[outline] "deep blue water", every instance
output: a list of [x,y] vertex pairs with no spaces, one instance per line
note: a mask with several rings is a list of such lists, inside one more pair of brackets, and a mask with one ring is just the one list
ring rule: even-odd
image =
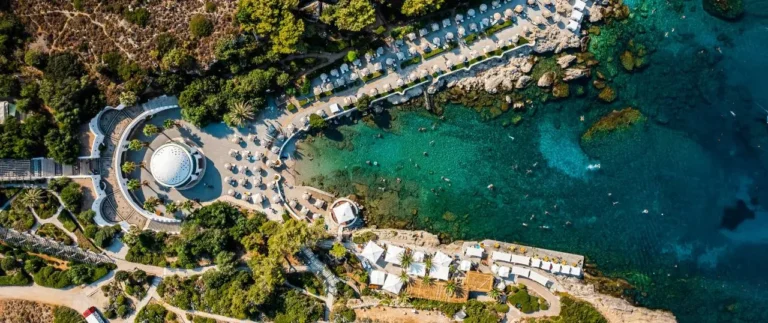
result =
[[[306,183],[345,193],[364,194],[370,215],[377,222],[424,228],[458,238],[494,238],[584,254],[606,274],[626,278],[642,291],[634,296],[643,305],[671,310],[683,322],[768,322],[766,279],[768,268],[768,194],[767,185],[768,143],[768,83],[768,1],[746,1],[746,17],[736,22],[725,22],[705,14],[699,1],[633,1],[628,1],[633,13],[629,20],[603,27],[600,36],[593,36],[591,50],[602,63],[596,68],[610,79],[609,84],[617,90],[618,98],[612,105],[598,102],[589,83],[586,96],[535,104],[522,114],[523,120],[518,126],[502,127],[512,112],[490,121],[463,107],[447,107],[444,121],[422,112],[393,112],[391,123],[345,125],[308,144],[299,145],[302,158],[297,169]],[[636,107],[649,119],[641,125],[587,144],[579,137],[600,115],[629,106]],[[647,47],[647,67],[630,74],[618,64],[619,56],[631,44]],[[599,171],[586,170],[587,164],[601,164]]]

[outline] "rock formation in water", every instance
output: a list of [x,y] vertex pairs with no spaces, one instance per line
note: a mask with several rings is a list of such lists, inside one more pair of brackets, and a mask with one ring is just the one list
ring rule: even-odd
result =
[[744,12],[744,7],[743,0],[703,0],[703,6],[706,12],[715,17],[725,20],[738,20],[743,16]]

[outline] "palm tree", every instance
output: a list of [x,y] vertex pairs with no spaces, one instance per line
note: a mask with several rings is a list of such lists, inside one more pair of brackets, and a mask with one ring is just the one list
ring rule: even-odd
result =
[[433,265],[432,261],[432,257],[428,256],[427,256],[424,262],[425,265],[425,269],[427,273],[429,273]]
[[166,119],[165,121],[164,119],[163,126],[164,130],[168,130],[174,128],[177,124],[175,120],[171,119]]
[[127,161],[122,164],[121,169],[123,173],[127,174],[131,173],[135,170],[137,166],[135,162],[129,161]]
[[133,140],[129,141],[128,148],[129,150],[136,151],[143,149],[145,147],[149,148],[150,150],[154,150],[145,142],[143,142],[137,139],[131,139]]
[[244,126],[247,121],[253,119],[255,115],[254,110],[251,104],[242,102],[238,102],[231,106],[229,111],[225,117],[225,121],[231,126],[238,127]]
[[500,300],[503,293],[499,289],[495,288],[494,288],[489,291],[488,295],[492,298],[498,302]]
[[130,179],[129,181],[128,179],[127,186],[128,190],[133,191],[135,191],[139,189],[142,185],[140,181],[136,179]]
[[405,285],[410,285],[411,281],[411,279],[409,275],[404,271],[401,271],[400,275],[399,276],[400,281]]
[[409,251],[405,250],[400,256],[401,267],[404,268],[408,268],[413,263],[413,259],[412,255]]
[[423,284],[428,286],[432,284],[433,282],[432,278],[427,274],[422,278],[422,282]]
[[143,207],[146,210],[150,212],[155,212],[156,208],[160,203],[159,199],[155,198],[157,197],[151,196],[153,197],[150,197],[144,202]]
[[190,200],[186,200],[182,202],[180,206],[181,209],[186,212],[191,213],[194,207],[194,202]]
[[171,201],[167,203],[166,202],[165,208],[166,212],[170,214],[176,213],[177,210],[178,212],[178,205],[175,201]]
[[155,135],[160,131],[158,127],[153,124],[146,124],[143,129],[143,134],[148,137],[151,137]]
[[45,193],[42,189],[38,188],[31,188],[25,192],[21,199],[22,204],[28,207],[33,207],[37,206],[42,203],[45,197]]
[[444,289],[445,287],[445,292],[447,295],[452,297],[452,296],[456,295],[457,289],[458,286],[454,280],[450,280],[445,284]]

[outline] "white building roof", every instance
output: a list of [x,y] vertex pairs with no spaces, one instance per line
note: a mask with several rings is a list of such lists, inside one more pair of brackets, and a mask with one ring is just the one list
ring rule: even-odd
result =
[[400,259],[402,255],[405,251],[406,250],[402,248],[394,245],[388,245],[387,251],[385,257],[385,261],[392,264],[401,265],[401,263]]
[[418,262],[413,262],[409,267],[407,271],[408,275],[414,275],[420,277],[422,277],[426,275],[426,266],[424,263]]
[[546,287],[550,281],[549,280],[546,276],[540,274],[534,271],[530,271],[529,278],[530,279]]
[[551,270],[549,270],[553,273],[557,273],[560,272],[561,265],[556,263],[555,262],[552,266]]
[[401,289],[402,289],[403,283],[397,275],[391,274],[387,274],[387,276],[383,286],[382,287],[383,290],[390,292],[394,294],[399,294]]
[[333,208],[333,212],[335,216],[338,223],[345,223],[355,219],[355,214],[350,203],[346,202],[340,204]]
[[469,248],[465,249],[465,253],[467,256],[474,257],[482,257],[484,251],[483,248],[475,247],[467,247]]
[[375,285],[383,286],[385,283],[387,273],[383,271],[377,270],[373,270],[370,274],[369,283]]
[[512,273],[518,276],[528,277],[530,272],[530,270],[522,267],[514,266],[512,268]]
[[430,269],[430,277],[432,277],[441,280],[447,280],[449,279],[450,271],[448,266],[437,265],[433,265]]
[[380,257],[381,257],[384,252],[384,249],[375,243],[371,241],[369,241],[364,248],[361,254],[363,257],[367,259],[373,263],[376,263]]
[[471,261],[467,260],[462,260],[459,265],[459,270],[464,271],[468,271],[471,269],[472,263]]
[[451,263],[453,259],[449,256],[445,254],[440,251],[437,251],[434,256],[433,259],[433,264],[443,266],[449,266]]
[[562,265],[560,271],[560,273],[565,274],[570,274],[571,272],[571,268],[573,267],[566,265]]
[[510,262],[512,254],[502,252],[494,251],[492,254],[492,260],[497,261],[499,261]]
[[510,268],[506,266],[503,266],[498,269],[498,276],[499,276],[503,278],[507,278],[508,277],[510,272]]
[[155,180],[166,186],[174,187],[182,184],[191,177],[193,170],[193,160],[189,151],[184,147],[177,143],[168,143],[154,150],[150,162],[150,170]]
[[514,255],[512,255],[511,258],[511,262],[513,263],[525,265],[527,266],[531,264],[530,263],[531,258],[526,256]]
[[544,261],[543,263],[542,261],[540,268],[541,268],[548,271],[551,269],[552,263],[550,262]]
[[533,258],[532,257],[530,266],[535,268],[539,268],[541,264],[541,260],[539,259]]
[[576,1],[573,7],[574,10],[582,11],[585,9],[586,5],[585,1],[577,0]]

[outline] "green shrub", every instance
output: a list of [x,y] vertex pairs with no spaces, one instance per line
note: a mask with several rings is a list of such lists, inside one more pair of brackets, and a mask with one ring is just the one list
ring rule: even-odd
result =
[[210,1],[206,1],[205,4],[205,11],[209,13],[213,13],[216,12],[217,8],[217,6],[214,2]]
[[[62,211],[57,218],[62,225],[65,229],[71,232],[73,232],[77,229],[77,225],[68,211]],[[89,211],[93,212],[92,210]]]
[[31,281],[28,275],[26,275],[23,271],[19,270],[11,276],[0,276],[0,286],[23,286],[30,285]]
[[150,17],[150,14],[148,10],[144,8],[137,8],[131,11],[126,9],[123,13],[124,18],[128,21],[139,26],[144,27],[147,25]]
[[80,223],[81,225],[86,226],[90,224],[94,224],[93,220],[96,214],[95,211],[89,209],[82,212],[77,215],[77,219]]
[[82,315],[73,309],[63,306],[57,306],[54,311],[54,323],[85,323],[85,320]]
[[45,266],[32,276],[35,283],[44,287],[57,288],[65,288],[73,284],[72,283],[70,276],[66,271],[62,271],[54,267],[50,266]]
[[373,31],[373,32],[378,35],[382,35],[388,29],[382,25],[378,27]]
[[214,29],[214,25],[208,18],[201,14],[196,14],[191,18],[190,23],[190,32],[193,36],[197,38],[201,38],[209,36],[213,33]]
[[368,242],[369,241],[376,240],[379,238],[378,237],[374,232],[370,231],[366,231],[365,233],[359,234],[354,235],[352,238],[353,243],[358,244],[364,244]]
[[65,208],[72,212],[76,213],[80,213],[81,203],[83,198],[83,194],[81,186],[78,183],[72,182],[65,187],[61,192],[60,197],[64,204]]

